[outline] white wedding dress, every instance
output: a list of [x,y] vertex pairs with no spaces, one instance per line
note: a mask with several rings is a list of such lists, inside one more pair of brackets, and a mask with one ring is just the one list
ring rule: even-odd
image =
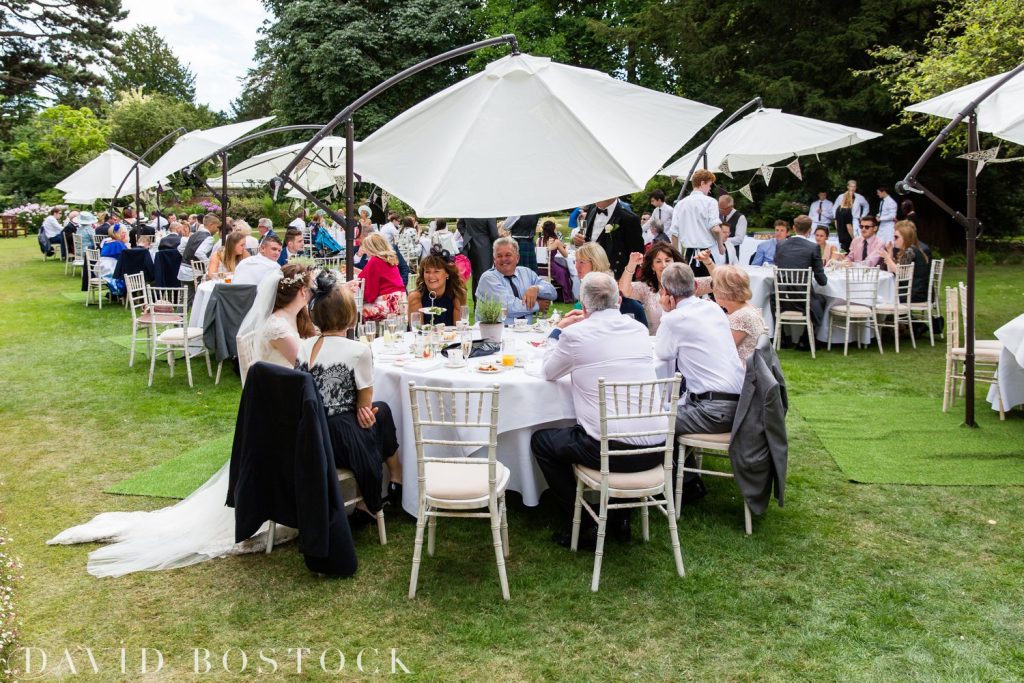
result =
[[[48,541],[48,545],[105,542],[110,544],[89,554],[87,572],[98,577],[115,577],[139,571],[179,568],[219,557],[266,550],[267,524],[253,537],[236,544],[234,510],[226,506],[230,462],[228,461],[202,486],[176,505],[152,511],[102,513],[88,523],[68,529]],[[270,314],[280,275],[279,270],[263,279],[252,309],[240,326],[239,335],[256,329],[256,356],[260,360],[288,367],[293,367],[269,342],[287,335],[298,335],[280,318]],[[293,539],[297,532],[279,524],[275,533],[275,545]]]

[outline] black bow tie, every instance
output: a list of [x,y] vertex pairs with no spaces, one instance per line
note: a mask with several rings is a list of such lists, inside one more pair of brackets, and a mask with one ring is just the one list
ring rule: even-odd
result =
[[608,213],[607,209],[596,209],[596,213],[598,214],[607,216],[609,214]]

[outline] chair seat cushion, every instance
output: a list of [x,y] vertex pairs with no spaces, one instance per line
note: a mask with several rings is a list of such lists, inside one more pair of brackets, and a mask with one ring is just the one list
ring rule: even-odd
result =
[[931,309],[933,305],[926,301],[922,302],[911,302],[910,305],[911,310],[918,311],[927,311]]
[[798,319],[802,320],[807,318],[806,314],[802,311],[782,311],[779,316],[780,319]]
[[993,339],[975,339],[975,349],[995,349],[1001,351],[1003,344],[1001,341]]
[[879,313],[888,313],[897,312],[901,314],[907,314],[911,309],[907,304],[901,303],[897,304],[885,303],[880,303],[876,305],[876,311]]
[[[463,501],[487,497],[489,493],[488,476],[488,468],[485,460],[473,459],[484,464],[432,462],[425,462],[425,473],[426,477],[425,494],[432,499]],[[509,470],[499,462],[496,466],[497,491],[500,495],[507,485],[510,475]]]
[[708,434],[696,433],[694,434],[681,434],[677,436],[677,444],[684,446],[702,447],[705,443],[710,447],[722,446],[722,450],[726,450],[731,442],[731,433],[720,433]]
[[[181,342],[184,338],[184,332],[183,328],[173,328],[164,331],[156,338],[160,342]],[[203,334],[203,328],[197,327],[188,327],[187,330],[188,339],[202,338]]]
[[831,310],[831,314],[852,318],[857,317],[872,317],[872,307],[861,304],[851,303],[848,310],[845,304],[838,304]]
[[156,324],[176,324],[181,322],[182,320],[181,316],[177,315],[161,313],[145,313],[139,316],[138,321],[145,324],[155,323]]
[[[608,479],[609,487],[622,490],[642,490],[656,488],[665,482],[665,469],[661,465],[649,470],[637,472],[624,473],[610,472]],[[578,475],[589,488],[600,488],[601,482],[601,470],[578,465],[575,468]]]
[[[975,352],[975,359],[987,362],[998,362],[1001,354],[1001,349],[992,348],[976,347]],[[955,358],[965,358],[967,350],[963,347],[954,347],[949,351]]]

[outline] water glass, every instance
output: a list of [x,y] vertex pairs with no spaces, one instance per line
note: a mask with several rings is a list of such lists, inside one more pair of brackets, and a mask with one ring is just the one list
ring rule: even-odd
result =
[[409,318],[410,322],[410,327],[413,332],[418,334],[422,327],[422,314],[418,311],[417,311],[410,314]]
[[460,315],[458,323],[460,327],[469,327],[469,308],[468,303],[460,307]]

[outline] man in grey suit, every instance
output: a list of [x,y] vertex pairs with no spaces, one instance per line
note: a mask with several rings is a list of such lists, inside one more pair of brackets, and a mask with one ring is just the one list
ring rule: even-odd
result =
[[499,237],[496,218],[462,218],[457,221],[457,228],[464,241],[463,252],[470,261],[473,278],[473,294],[475,298],[480,277],[493,266],[493,258],[492,254],[493,244]]
[[[820,248],[811,235],[812,220],[807,214],[795,217],[793,224],[795,233],[777,245],[775,256],[775,265],[779,268],[806,269],[812,268],[814,281],[822,286],[828,283],[822,262]],[[814,328],[818,326],[824,314],[826,303],[824,295],[811,292],[811,315]],[[810,350],[809,339],[802,339],[797,350]],[[800,309],[798,304],[783,304],[783,310]]]

